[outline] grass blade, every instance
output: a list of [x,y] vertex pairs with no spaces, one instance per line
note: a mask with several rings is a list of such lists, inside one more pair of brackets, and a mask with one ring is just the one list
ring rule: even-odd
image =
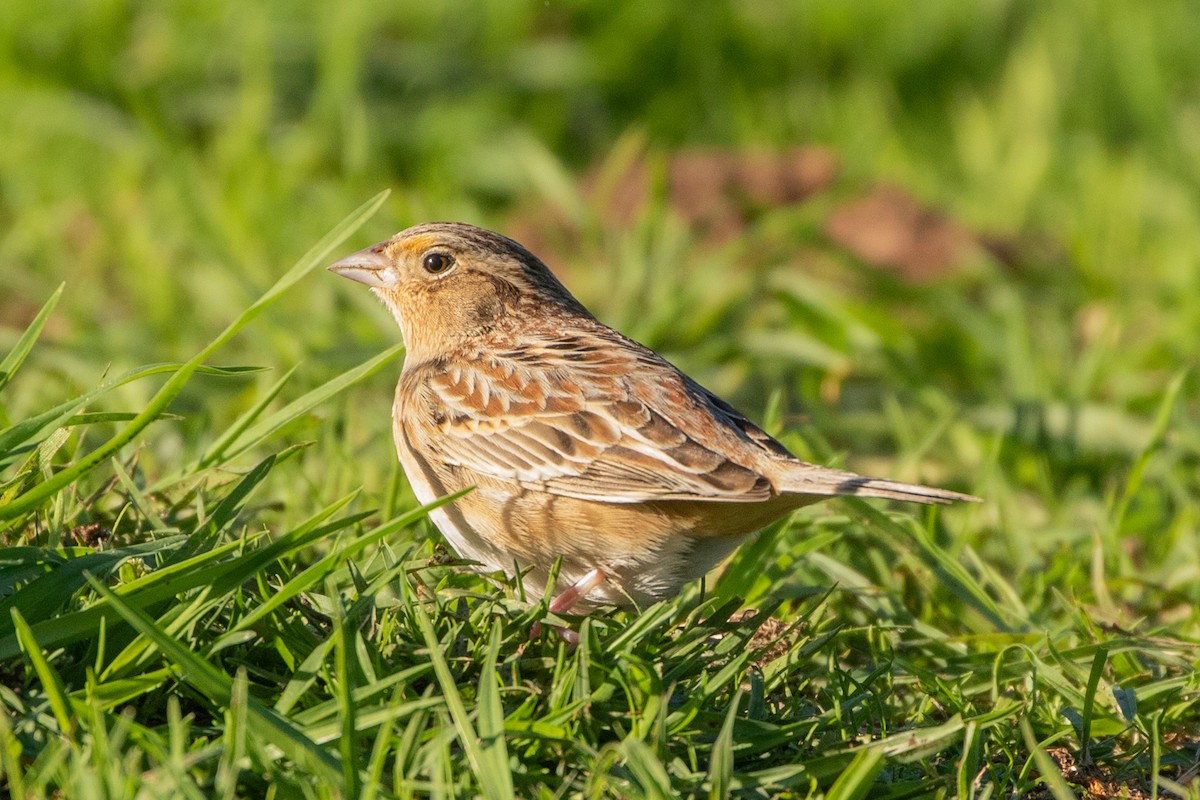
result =
[[59,676],[49,663],[28,624],[17,609],[13,607],[11,614],[17,638],[30,661],[48,699],[53,713],[63,734],[71,736],[75,728],[75,718],[69,697]]
[[[207,466],[221,459],[225,452],[241,435],[265,410],[270,403],[279,393],[296,370],[294,365],[265,392],[263,397],[252,407],[243,414],[219,437],[207,449],[197,463],[199,467]],[[188,471],[196,471],[194,467]]]
[[668,800],[677,796],[671,785],[670,779],[663,764],[648,745],[640,739],[631,736],[624,739],[619,747],[627,766],[645,797],[657,800]]
[[[155,621],[143,612],[129,605],[102,583],[92,578],[91,585],[125,621],[154,643],[168,660],[181,670],[182,678],[204,696],[219,706],[230,708],[233,701],[233,684],[228,677],[160,628]],[[329,782],[341,783],[341,766],[337,758],[319,746],[285,719],[249,696],[246,703],[248,725],[255,733],[276,746],[289,758],[298,763],[311,766]]]
[[427,515],[429,511],[451,502],[464,495],[468,489],[439,499],[427,505],[414,509],[366,534],[357,537],[347,546],[325,556],[291,580],[252,612],[244,617],[232,631],[247,629],[336,570],[344,561],[384,538],[408,526]]
[[[0,600],[0,614],[9,611],[20,611],[23,619],[38,622],[49,619],[81,588],[87,584],[85,574],[107,575],[129,559],[165,552],[182,545],[185,537],[173,536],[142,544],[89,554],[66,560],[50,571],[22,585],[20,589]],[[7,635],[13,630],[4,618],[0,618],[0,635]]]
[[878,748],[864,748],[856,755],[851,763],[841,774],[830,788],[826,796],[827,800],[862,800],[872,788],[876,777],[884,766],[884,753]]
[[733,733],[743,692],[740,688],[731,699],[729,709],[711,751],[708,775],[710,800],[728,797],[731,788],[734,765]]
[[[123,585],[118,593],[132,607],[143,608],[153,603],[169,599],[196,588],[211,585],[220,593],[238,586],[269,564],[285,554],[338,531],[364,518],[365,514],[317,527],[327,516],[329,509],[325,509],[292,531],[263,547],[255,547],[264,537],[232,542],[166,566]],[[101,601],[87,608],[33,625],[33,629],[45,646],[56,647],[90,636],[103,619],[118,616],[105,601]],[[19,650],[13,637],[0,638],[0,660],[15,655]],[[220,559],[239,550],[245,550],[244,554],[232,561]],[[394,532],[394,523],[383,528]]]
[[439,685],[442,691],[445,703],[458,734],[458,738],[483,796],[495,800],[512,797],[511,791],[507,793],[502,791],[498,776],[490,769],[491,761],[485,757],[481,748],[478,734],[471,722],[456,681],[442,652],[442,646],[434,630],[428,614],[420,601],[414,600],[411,604],[424,640]]
[[501,626],[493,623],[487,653],[480,675],[477,697],[478,714],[477,719],[482,746],[481,750],[482,766],[487,774],[487,780],[498,784],[496,791],[502,796],[513,796],[512,776],[505,736],[505,717],[497,686],[499,679],[497,672],[497,662],[501,644]]
[[360,793],[359,777],[355,767],[356,741],[356,706],[353,700],[354,684],[350,666],[350,633],[346,615],[341,603],[336,586],[329,584],[328,595],[333,601],[333,635],[336,666],[335,673],[337,680],[337,698],[341,728],[339,744],[346,797],[357,797]]
[[333,248],[342,242],[379,207],[387,196],[387,192],[382,192],[353,212],[321,240],[290,270],[195,356],[176,371],[150,400],[146,408],[117,434],[81,458],[74,464],[58,472],[0,508],[0,521],[13,519],[37,507],[130,442],[168,407],[170,402],[178,395],[192,375],[209,357],[270,305],[285,291],[323,262]]
[[0,363],[0,391],[2,391],[25,361],[64,291],[65,283],[60,283],[58,287],[52,294],[23,332],[12,349]]
[[362,364],[340,375],[288,404],[278,411],[247,430],[235,440],[227,444],[214,456],[206,456],[201,463],[208,466],[218,454],[228,460],[234,458],[259,444],[297,417],[320,405],[350,386],[373,374],[386,364],[404,352],[404,345],[396,345]]
[[[176,363],[146,365],[126,373],[110,381],[105,382],[76,398],[64,402],[42,413],[12,425],[0,432],[0,459],[12,452],[15,448],[28,441],[47,428],[53,429],[64,426],[74,417],[77,410],[114,389],[143,378],[159,374],[176,372],[184,365]],[[242,368],[198,367],[196,373],[220,376],[236,376],[246,374],[249,370]]]
[[1076,796],[1072,791],[1062,775],[1058,766],[1037,740],[1027,717],[1022,716],[1019,721],[1020,730],[1024,741],[1038,770],[1055,800],[1077,800]]
[[1096,709],[1096,693],[1108,656],[1107,649],[1102,646],[1097,648],[1091,667],[1086,687],[1082,712],[1082,724],[1079,732],[1080,740],[1080,762],[1085,765],[1091,764],[1090,748],[1092,724]]

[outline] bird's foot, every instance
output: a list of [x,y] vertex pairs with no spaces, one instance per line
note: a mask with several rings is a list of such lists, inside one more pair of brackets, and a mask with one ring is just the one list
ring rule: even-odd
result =
[[[565,613],[586,597],[589,593],[604,583],[606,576],[600,569],[592,569],[574,584],[553,598],[548,607],[548,611],[555,614]],[[577,646],[579,639],[578,632],[562,626],[553,626],[560,636],[572,647]],[[541,622],[535,622],[530,631],[530,639],[537,639],[541,632]]]

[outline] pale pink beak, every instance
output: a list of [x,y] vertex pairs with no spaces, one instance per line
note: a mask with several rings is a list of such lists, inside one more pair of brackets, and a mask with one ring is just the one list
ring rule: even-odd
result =
[[373,287],[385,287],[393,282],[387,270],[392,266],[391,260],[382,252],[386,242],[366,248],[341,259],[328,267],[330,271],[354,281]]

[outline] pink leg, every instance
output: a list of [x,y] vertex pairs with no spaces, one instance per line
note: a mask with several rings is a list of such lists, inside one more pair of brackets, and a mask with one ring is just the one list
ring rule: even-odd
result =
[[[550,612],[556,614],[567,612],[606,580],[605,574],[598,569],[592,569],[574,584],[566,589],[555,597],[547,607]],[[562,638],[570,644],[577,645],[579,640],[577,632],[558,626],[554,626]],[[530,639],[536,638],[540,635],[541,623],[536,621],[530,630]]]
[[552,613],[562,613],[568,611],[593,590],[603,584],[606,579],[605,574],[597,568],[588,572],[578,581],[555,597],[549,605],[548,610]]

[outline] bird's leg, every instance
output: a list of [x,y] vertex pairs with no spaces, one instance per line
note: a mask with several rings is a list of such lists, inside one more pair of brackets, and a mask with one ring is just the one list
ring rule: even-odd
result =
[[549,605],[548,610],[557,614],[567,612],[593,590],[603,584],[606,579],[605,574],[597,568],[588,572],[574,584],[556,596]]
[[[548,607],[548,611],[555,614],[560,614],[568,611],[587,596],[590,592],[603,584],[607,577],[600,569],[592,569],[575,583],[554,597]],[[555,626],[561,637],[571,645],[577,645],[579,640],[577,632],[560,626]],[[535,622],[530,633],[530,639],[536,638],[540,634],[541,622]]]

